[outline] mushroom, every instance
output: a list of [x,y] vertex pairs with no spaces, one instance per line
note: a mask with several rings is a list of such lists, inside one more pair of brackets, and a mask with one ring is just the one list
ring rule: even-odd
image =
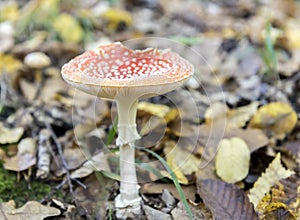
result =
[[29,67],[35,69],[40,69],[49,66],[51,62],[49,57],[44,53],[40,52],[34,52],[27,54],[24,59],[24,63]]
[[172,91],[179,87],[192,76],[194,69],[192,64],[175,53],[168,50],[162,50],[150,48],[143,50],[132,50],[124,46],[118,42],[101,46],[93,50],[90,50],[76,57],[64,65],[61,72],[64,80],[71,85],[87,93],[100,97],[110,99],[115,101],[117,105],[118,119],[118,136],[115,144],[120,147],[120,193],[115,200],[115,206],[118,208],[126,208],[131,207],[131,209],[140,210],[141,197],[139,196],[134,156],[135,152],[134,144],[136,140],[140,138],[136,126],[136,116],[138,99],[151,97],[163,94]]

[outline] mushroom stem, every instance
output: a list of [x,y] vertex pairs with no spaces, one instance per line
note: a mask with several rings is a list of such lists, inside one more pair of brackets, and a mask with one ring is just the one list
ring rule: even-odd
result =
[[118,117],[118,137],[116,141],[116,145],[118,146],[122,146],[123,145],[128,144],[133,147],[135,140],[140,139],[140,136],[137,131],[136,126],[136,120],[137,106],[138,100],[136,99],[128,99],[128,97],[122,97],[116,100],[117,105]]
[[138,192],[139,186],[137,183],[137,178],[135,164],[135,151],[134,144],[135,140],[140,138],[136,128],[136,119],[137,107],[138,99],[137,99],[123,97],[116,100],[117,104],[118,118],[118,137],[116,141],[117,146],[120,146],[120,195],[117,196],[115,201],[116,207],[120,208],[133,207],[138,210],[140,209],[140,203],[141,199]]

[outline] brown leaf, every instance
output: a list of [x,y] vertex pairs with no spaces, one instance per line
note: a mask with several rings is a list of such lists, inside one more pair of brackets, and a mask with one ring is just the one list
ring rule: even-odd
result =
[[[167,189],[175,198],[180,200],[180,197],[176,188],[174,184],[156,183],[145,183],[147,184],[142,184],[140,191],[141,193],[146,194],[161,194],[163,190]],[[195,185],[184,186],[183,184],[182,188],[186,198],[192,201],[196,200],[195,199],[196,190]]]
[[228,129],[222,127],[222,123],[219,127],[217,123],[211,126],[205,124],[200,126],[198,140],[199,144],[203,146],[212,148],[216,150],[220,142],[223,138],[227,138],[238,137],[244,140],[249,148],[251,152],[251,153],[262,147],[267,145],[269,141],[265,134],[259,129],[249,129],[251,128],[245,129],[236,128]]
[[205,204],[212,212],[214,217],[218,219],[236,219],[253,220],[258,219],[258,217],[254,210],[253,206],[250,202],[248,198],[243,191],[233,184],[230,184],[217,180],[206,179],[208,180],[199,180],[197,184],[198,192],[203,200]]
[[300,216],[300,179],[298,176],[294,175],[286,179],[283,179],[276,183],[276,184],[271,190],[271,191],[272,199],[271,197],[272,202],[280,202],[285,204],[287,209],[295,218],[299,218]]

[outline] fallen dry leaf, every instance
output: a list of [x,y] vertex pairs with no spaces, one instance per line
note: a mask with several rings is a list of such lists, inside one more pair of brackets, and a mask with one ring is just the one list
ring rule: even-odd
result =
[[[185,176],[191,175],[194,173],[196,173],[199,168],[200,160],[199,158],[192,154],[188,151],[177,146],[175,142],[171,141],[169,141],[165,143],[164,152],[166,156],[166,160],[168,164],[178,179],[179,182],[183,184],[188,184],[189,182],[188,178]],[[163,171],[163,175],[166,174]]]
[[216,156],[215,162],[216,172],[219,177],[223,180],[229,183],[234,183],[240,181],[246,177],[248,173],[250,164],[250,151],[246,143],[240,138],[235,137],[230,139],[224,139],[220,142]]
[[[144,194],[161,194],[163,190],[167,189],[176,199],[180,200],[180,197],[178,192],[174,184],[159,183],[153,182],[151,183],[146,183],[141,185],[141,187],[140,192]],[[195,185],[191,185],[185,186],[183,185],[182,187],[185,197],[190,200],[193,201],[195,200],[196,189]]]
[[256,208],[259,202],[275,183],[280,180],[288,177],[292,175],[294,172],[284,168],[281,163],[281,157],[279,152],[274,159],[269,165],[265,172],[259,178],[255,183],[252,189],[250,189],[249,198],[251,202],[254,206]]
[[0,144],[7,144],[14,143],[18,142],[22,135],[23,135],[24,131],[25,130],[21,127],[12,128],[8,128],[4,127],[2,123],[0,121]]
[[249,127],[254,128],[259,128],[265,131],[266,133],[279,139],[282,139],[293,130],[297,122],[297,114],[288,103],[280,102],[275,102],[265,105],[258,109],[257,113],[253,116],[249,123]]
[[73,172],[72,171],[71,177],[74,178],[82,178],[87,176],[91,174],[95,171],[97,172],[100,171],[109,171],[110,173],[110,168],[107,160],[107,156],[102,152],[94,156],[89,160],[84,163],[81,167]]
[[[298,219],[300,216],[300,180],[299,176],[293,175],[288,178],[284,179],[283,179],[277,182],[273,188],[272,186],[270,200],[268,206],[273,207],[272,203],[283,203],[282,208],[283,208],[291,213],[294,218]],[[268,208],[267,206],[266,209]]]
[[214,103],[206,110],[205,115],[205,119],[207,124],[214,123],[216,123],[216,120],[224,120],[225,122],[226,127],[235,128],[240,128],[245,126],[245,125],[255,113],[257,110],[259,103],[257,102],[253,102],[245,106],[233,109],[229,109],[225,104],[220,102],[215,102],[217,103]]
[[288,48],[291,50],[299,49],[300,47],[300,29],[298,24],[299,22],[295,19],[289,19],[287,23],[286,23],[284,28],[285,30],[285,36]]
[[14,220],[26,219],[37,220],[41,220],[47,217],[56,216],[60,214],[60,211],[56,208],[43,205],[38,202],[34,201],[29,201],[21,207],[16,209],[14,201],[10,201],[6,203],[0,203],[0,209],[1,209],[0,213],[0,217],[1,219]]
[[142,207],[146,215],[148,220],[164,219],[165,220],[172,220],[172,217],[170,215],[163,212],[159,210],[158,210],[146,205],[143,205]]
[[28,169],[32,166],[36,164],[36,156],[37,146],[35,140],[32,138],[25,138],[20,141],[20,142],[17,147],[18,149],[17,155],[7,159],[4,164],[4,168],[8,170],[10,170],[18,172],[23,171]]
[[4,167],[5,169],[14,171],[18,172],[26,170],[32,166],[36,164],[36,157],[29,154],[25,154],[20,156],[17,155],[13,157],[12,157],[5,162]]
[[169,107],[165,105],[160,104],[156,104],[148,102],[146,102],[142,101],[138,103],[138,107],[137,107],[139,111],[143,111],[162,118],[170,111],[170,107]]
[[13,73],[22,67],[22,63],[11,55],[8,54],[8,55],[0,53],[0,76],[4,73]]
[[245,193],[236,186],[236,185],[223,182],[219,180],[214,180],[208,179],[206,180],[198,180],[197,185],[198,192],[205,204],[211,211],[213,215],[216,219],[245,219],[258,220],[258,217],[254,210],[253,205],[250,203],[248,198]]
[[83,31],[78,21],[72,16],[66,13],[63,13],[56,17],[56,18],[53,23],[53,25],[54,29],[58,32],[63,41],[66,42],[77,43],[81,41],[83,37]]
[[[193,215],[195,219],[200,220],[210,220],[214,219],[209,209],[202,203],[199,204],[189,204],[189,206]],[[187,213],[185,207],[182,202],[181,200],[177,205],[171,212],[173,219],[188,220],[190,220],[190,218]]]

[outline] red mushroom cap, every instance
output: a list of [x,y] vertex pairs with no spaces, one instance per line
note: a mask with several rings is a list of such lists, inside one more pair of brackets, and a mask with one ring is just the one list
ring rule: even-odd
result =
[[192,64],[175,53],[169,50],[147,49],[134,51],[117,42],[107,45],[101,46],[93,50],[87,51],[71,60],[62,67],[62,76],[66,82],[88,93],[102,97],[113,99],[118,95],[145,97],[161,94],[174,90],[186,81],[193,73],[194,69]]

